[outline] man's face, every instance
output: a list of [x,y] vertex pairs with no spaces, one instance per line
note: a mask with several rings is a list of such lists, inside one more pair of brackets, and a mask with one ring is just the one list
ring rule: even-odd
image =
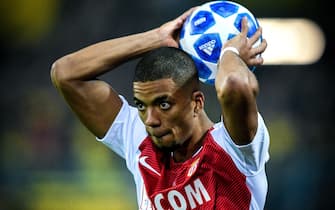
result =
[[172,79],[161,79],[156,81],[144,82],[133,82],[134,96],[134,101],[138,109],[140,117],[146,127],[146,129],[155,144],[160,148],[168,150],[172,150],[183,144],[187,140],[191,138],[192,132],[194,127],[193,112],[195,103],[192,99],[192,94],[184,88],[178,88]]

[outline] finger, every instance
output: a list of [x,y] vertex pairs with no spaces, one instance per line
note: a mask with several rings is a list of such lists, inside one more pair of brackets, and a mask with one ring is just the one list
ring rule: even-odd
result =
[[252,44],[256,43],[258,41],[262,34],[262,29],[260,26],[255,33],[250,37],[249,42]]
[[258,66],[263,64],[264,60],[261,56],[262,55],[259,55],[253,58],[250,58],[248,61],[248,65],[251,66]]
[[186,20],[187,17],[191,15],[193,11],[199,7],[200,6],[195,6],[197,7],[193,7],[189,9],[185,12],[178,18],[181,18],[182,20]]
[[248,21],[246,17],[243,17],[241,23],[242,27],[241,28],[241,33],[243,36],[247,36],[248,30],[249,30],[248,25]]
[[261,43],[256,47],[255,46],[252,50],[252,54],[256,55],[259,54],[263,53],[267,47],[267,42],[264,38]]
[[192,7],[177,18],[175,19],[176,23],[176,24],[178,28],[182,26],[186,20],[192,13],[197,7]]

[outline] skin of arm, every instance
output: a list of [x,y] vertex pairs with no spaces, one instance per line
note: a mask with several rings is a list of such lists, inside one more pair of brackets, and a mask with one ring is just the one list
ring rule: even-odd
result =
[[73,111],[84,125],[96,136],[100,138],[104,136],[117,115],[122,105],[122,102],[117,93],[108,83],[97,79],[97,77],[107,72],[112,70],[121,64],[130,60],[136,58],[153,49],[163,46],[167,46],[178,47],[178,37],[179,31],[187,17],[190,15],[195,8],[191,8],[177,18],[166,23],[157,28],[145,32],[127,36],[104,41],[91,45],[57,59],[52,65],[51,70],[51,80],[56,89],[60,92]]
[[242,28],[241,33],[237,35],[232,39],[226,42],[223,48],[228,47],[234,47],[239,51],[239,55],[231,51],[226,51],[221,57],[218,67],[218,71],[215,82],[215,86],[219,102],[220,102],[224,124],[233,140],[238,145],[242,145],[249,144],[256,134],[258,121],[258,111],[256,101],[256,99],[259,89],[257,80],[254,74],[249,70],[248,65],[260,65],[264,62],[261,56],[255,56],[265,51],[267,44],[265,39],[263,39],[261,44],[254,48],[252,47],[261,35],[261,28],[259,28],[255,34],[251,38],[247,38],[248,27],[246,18],[243,18],[242,23]]

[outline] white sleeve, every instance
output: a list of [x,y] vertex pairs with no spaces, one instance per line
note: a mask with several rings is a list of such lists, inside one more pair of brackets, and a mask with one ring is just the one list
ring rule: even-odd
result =
[[123,103],[121,108],[117,116],[109,129],[104,137],[100,139],[101,138],[96,137],[96,139],[104,144],[115,152],[120,156],[125,159],[127,163],[127,166],[131,171],[135,165],[134,158],[138,149],[138,147],[142,140],[147,136],[144,125],[138,116],[138,112],[136,108],[129,105],[127,101],[120,95]]
[[265,164],[269,159],[269,152],[268,154],[270,140],[267,128],[261,115],[258,112],[258,126],[256,134],[253,140],[250,144],[244,145],[236,145],[230,136],[228,132],[225,127],[223,122],[216,124],[216,128],[220,127],[223,129],[216,129],[219,131],[214,134],[217,138],[217,143],[221,145],[232,158],[235,163],[241,172],[248,176],[252,176],[257,174],[264,169]]

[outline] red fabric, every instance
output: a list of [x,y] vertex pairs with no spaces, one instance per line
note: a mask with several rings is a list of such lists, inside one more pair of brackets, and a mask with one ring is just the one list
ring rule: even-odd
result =
[[140,146],[141,153],[140,158],[153,168],[151,169],[139,162],[139,166],[144,182],[146,191],[155,209],[201,209],[206,210],[210,209],[231,210],[241,210],[250,208],[251,194],[246,184],[246,178],[238,169],[231,158],[213,139],[209,132],[207,133],[203,146],[199,153],[190,159],[182,163],[175,163],[169,154],[165,154],[155,147],[149,136],[144,140]]

